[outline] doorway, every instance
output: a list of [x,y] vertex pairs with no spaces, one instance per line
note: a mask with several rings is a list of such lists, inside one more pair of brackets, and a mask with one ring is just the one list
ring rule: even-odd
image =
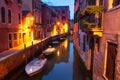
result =
[[107,58],[106,71],[106,76],[108,79],[109,80],[114,80],[115,70],[115,63],[117,52],[116,48],[117,50],[117,45],[113,43],[108,43],[108,49],[107,54]]
[[9,34],[9,48],[12,48],[12,34]]

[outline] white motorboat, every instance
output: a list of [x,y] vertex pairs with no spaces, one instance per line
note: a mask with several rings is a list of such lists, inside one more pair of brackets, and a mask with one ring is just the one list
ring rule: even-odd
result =
[[47,55],[53,54],[53,52],[57,49],[50,47],[43,51],[44,54]]
[[26,65],[25,70],[28,75],[31,76],[41,71],[42,69],[45,65],[47,61],[47,59],[45,58],[42,59],[36,58],[34,59]]

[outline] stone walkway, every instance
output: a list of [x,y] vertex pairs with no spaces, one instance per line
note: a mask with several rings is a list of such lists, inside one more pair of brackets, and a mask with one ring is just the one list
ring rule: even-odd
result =
[[39,43],[49,38],[49,37],[42,40],[34,40],[32,44],[32,42],[29,42],[25,44],[23,44],[19,46],[12,48],[8,50],[6,50],[0,53],[0,61],[1,61],[17,53],[18,53],[18,51],[24,50],[25,46],[27,48],[28,47]]

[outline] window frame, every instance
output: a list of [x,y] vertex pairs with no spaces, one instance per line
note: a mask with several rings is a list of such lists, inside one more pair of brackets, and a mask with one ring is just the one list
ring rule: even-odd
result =
[[6,18],[5,20],[6,16],[5,7],[1,7],[1,21],[2,23],[6,23]]
[[[11,24],[12,22],[12,12],[9,8],[8,10],[8,23]],[[10,13],[9,14],[9,12],[10,12]]]

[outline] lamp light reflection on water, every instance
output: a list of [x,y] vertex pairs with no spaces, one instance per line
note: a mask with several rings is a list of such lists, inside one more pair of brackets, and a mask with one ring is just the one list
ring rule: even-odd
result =
[[59,57],[60,55],[60,53],[58,49],[57,54]]

